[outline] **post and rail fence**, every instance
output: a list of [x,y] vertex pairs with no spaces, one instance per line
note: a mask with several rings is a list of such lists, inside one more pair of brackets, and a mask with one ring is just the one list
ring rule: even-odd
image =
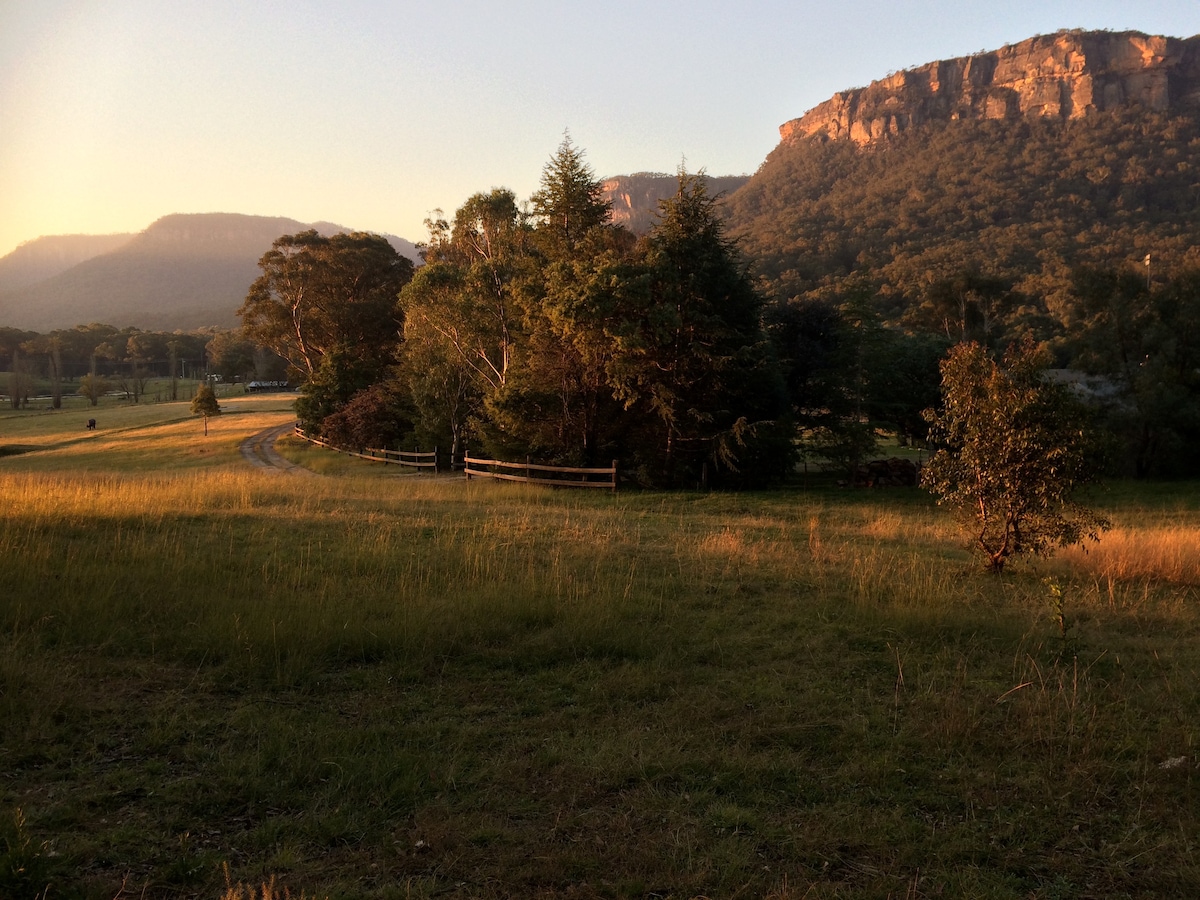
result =
[[[611,467],[568,467],[533,464],[528,458],[524,464],[476,457],[464,453],[460,463],[458,459],[451,460],[450,470],[463,470],[467,479],[484,478],[559,487],[606,489],[615,492],[618,486],[618,460],[613,460]],[[299,437],[315,445],[366,460],[432,470],[435,474],[439,472],[437,448],[428,452],[387,450],[368,448],[361,452],[342,448],[308,434],[298,424],[293,431]]]
[[435,475],[438,471],[438,452],[436,447],[431,451],[408,451],[367,448],[361,452],[345,449],[308,434],[297,425],[294,433],[310,443],[366,460],[411,467],[419,469],[431,469]]
[[549,466],[531,463],[528,459],[523,463],[517,463],[472,457],[468,454],[464,457],[466,478],[485,478],[559,487],[588,488],[600,488],[616,492],[618,484],[618,460],[613,460],[611,467],[598,468]]

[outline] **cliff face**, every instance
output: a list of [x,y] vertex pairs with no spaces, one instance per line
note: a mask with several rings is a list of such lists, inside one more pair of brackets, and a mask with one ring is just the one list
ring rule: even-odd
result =
[[[678,176],[661,173],[642,172],[629,175],[612,176],[601,183],[602,196],[612,205],[612,223],[626,227],[638,235],[648,232],[657,218],[659,202],[674,195],[678,188]],[[749,180],[749,176],[712,176],[704,175],[710,196],[728,195],[734,192]]]
[[784,143],[811,136],[851,140],[862,145],[880,141],[926,122],[965,119],[1009,119],[1031,116],[1071,119],[1132,103],[1159,111],[1183,107],[1200,108],[1200,36],[1184,39],[1128,33],[1070,31],[1031,39],[988,53],[937,62],[889,76],[866,87],[842,92],[779,129]]

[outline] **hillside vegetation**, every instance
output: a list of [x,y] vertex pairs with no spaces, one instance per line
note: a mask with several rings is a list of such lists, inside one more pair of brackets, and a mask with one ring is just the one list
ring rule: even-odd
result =
[[1163,114],[1130,107],[1064,123],[1037,119],[932,123],[903,133],[887,143],[861,147],[853,142],[805,139],[779,145],[747,185],[728,199],[730,229],[774,297],[787,299],[836,287],[851,275],[874,280],[896,319],[923,301],[930,284],[968,270],[998,277],[1025,295],[1027,304],[1054,317],[1059,327],[1071,324],[1065,314],[1072,267],[1084,264],[1107,266],[1138,262],[1151,253],[1155,267],[1164,272],[1200,263],[1200,223],[1195,214],[1200,195],[1200,119],[1191,114]]

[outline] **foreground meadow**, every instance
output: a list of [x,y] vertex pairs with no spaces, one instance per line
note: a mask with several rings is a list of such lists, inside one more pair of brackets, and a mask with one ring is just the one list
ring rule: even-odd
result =
[[242,437],[289,420],[286,402],[249,399],[211,422],[208,438],[181,407],[80,438],[72,421],[0,419],[0,445],[40,448],[0,459],[0,897],[262,897],[264,881],[313,897],[1152,897],[1200,893],[1197,727],[1200,722],[1200,492],[1193,486],[1115,487],[1097,498],[1119,526],[1101,546],[989,577],[967,557],[944,515],[920,492],[844,492],[818,485],[763,494],[581,494],[405,475],[294,446],[287,453],[330,474],[308,478],[252,469],[237,453]]

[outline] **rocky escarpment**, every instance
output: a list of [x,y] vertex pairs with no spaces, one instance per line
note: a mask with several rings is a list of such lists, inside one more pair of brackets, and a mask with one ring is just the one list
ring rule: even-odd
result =
[[1184,39],[1123,32],[1068,31],[1036,37],[996,51],[937,62],[894,74],[867,87],[842,92],[779,129],[784,143],[807,137],[846,139],[862,144],[881,141],[926,122],[965,119],[1014,119],[1026,116],[1072,119],[1134,103],[1158,112],[1183,107],[1200,109],[1200,36]]
[[[602,197],[611,204],[611,219],[614,224],[620,225],[639,235],[648,232],[657,219],[660,202],[674,195],[679,187],[678,175],[648,172],[640,172],[630,175],[615,176],[605,179],[601,184]],[[733,193],[749,180],[749,176],[711,176],[704,174],[709,195],[716,197]]]

